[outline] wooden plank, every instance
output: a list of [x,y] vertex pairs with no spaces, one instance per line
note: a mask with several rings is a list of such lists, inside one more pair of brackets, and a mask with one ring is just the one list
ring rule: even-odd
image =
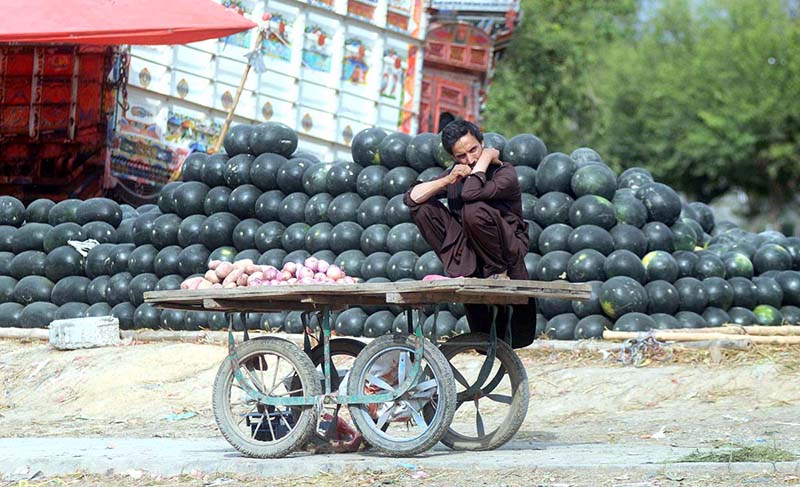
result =
[[484,293],[465,290],[454,290],[456,291],[416,292],[392,292],[386,293],[386,302],[393,304],[432,304],[450,302],[460,302],[472,304],[496,304],[500,305],[511,304],[527,304],[529,299],[525,296],[506,294],[495,295],[497,294],[488,295]]
[[319,306],[312,304],[289,301],[290,302],[279,302],[247,301],[223,299],[218,298],[216,299],[204,299],[203,304],[205,309],[215,311],[257,312],[303,311],[317,311],[322,309]]
[[[688,333],[684,332],[674,333],[667,330],[654,331],[654,337],[659,340],[665,341],[686,342],[712,340],[731,340],[733,335],[722,333]],[[794,345],[800,345],[800,336],[771,336],[749,335],[736,336],[740,339],[746,339],[755,344]],[[607,340],[620,340],[635,339],[647,334],[643,332],[623,332],[608,330],[603,331],[603,338]]]

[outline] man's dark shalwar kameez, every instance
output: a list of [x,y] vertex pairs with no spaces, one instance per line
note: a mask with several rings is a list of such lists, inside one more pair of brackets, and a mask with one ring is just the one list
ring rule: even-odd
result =
[[[521,192],[516,173],[512,164],[504,163],[500,165],[491,164],[485,173],[480,172],[469,175],[464,180],[450,185],[423,203],[416,203],[410,198],[411,188],[404,194],[404,201],[421,233],[443,263],[445,272],[449,277],[487,277],[505,271],[511,279],[528,279],[524,259],[529,247],[527,224],[522,217]],[[535,304],[532,299],[528,306],[514,306],[512,325],[512,343],[515,349],[533,342],[536,320]],[[486,305],[467,305],[467,317],[472,331],[488,333],[491,323],[491,313]],[[504,338],[507,316],[502,306],[497,319],[497,335]],[[448,207],[439,202],[447,197]],[[439,178],[448,176],[449,170],[443,173]]]

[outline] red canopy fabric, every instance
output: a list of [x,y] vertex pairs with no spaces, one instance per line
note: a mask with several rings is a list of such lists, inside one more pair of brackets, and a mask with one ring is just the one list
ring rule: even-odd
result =
[[95,44],[103,45],[126,44],[144,45],[163,44],[183,44],[207,39],[223,37],[255,27],[255,23],[211,0],[1,0],[2,12],[0,16],[0,42]]

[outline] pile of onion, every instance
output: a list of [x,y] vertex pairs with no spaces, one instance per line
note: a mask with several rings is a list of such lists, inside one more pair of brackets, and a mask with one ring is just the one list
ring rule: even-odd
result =
[[320,259],[309,257],[301,264],[289,262],[279,269],[269,265],[258,265],[249,259],[240,260],[232,263],[227,261],[213,260],[208,264],[209,270],[202,276],[188,278],[181,285],[181,289],[201,289],[228,288],[279,285],[343,284],[352,284],[357,282],[355,278],[345,275],[344,269]]

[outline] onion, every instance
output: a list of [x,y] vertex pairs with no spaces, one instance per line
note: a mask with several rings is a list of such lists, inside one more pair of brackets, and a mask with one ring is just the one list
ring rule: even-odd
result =
[[295,284],[297,282],[297,278],[291,277],[293,278],[290,278],[286,281],[288,285],[289,284]]
[[330,265],[327,261],[323,260],[319,260],[317,264],[317,271],[323,273],[327,271],[330,266]]
[[277,276],[279,272],[275,267],[269,266],[264,266],[263,270],[262,270],[264,278],[270,280],[274,280]]
[[354,278],[350,276],[345,276],[338,281],[345,284],[353,284],[356,282]]
[[305,267],[310,268],[313,272],[317,272],[318,268],[319,260],[316,258],[312,256],[313,257],[308,257],[304,262]]
[[276,279],[273,279],[269,281],[269,285],[278,285],[283,281],[280,281]]
[[293,275],[296,271],[298,266],[295,262],[287,262],[283,267],[283,271],[287,272]]
[[239,286],[247,286],[249,277],[246,273],[242,273],[237,280],[236,283]]
[[280,281],[286,281],[293,277],[291,273],[289,271],[283,270],[277,275],[276,279]]
[[305,276],[306,277],[302,277],[298,282],[301,284],[305,284],[306,285],[310,284],[314,284],[314,280],[313,277]]
[[297,269],[296,276],[299,280],[307,277],[312,279],[315,274],[315,273],[311,268],[307,267],[302,267]]
[[335,265],[332,265],[327,269],[326,276],[332,279],[337,280],[345,276],[345,275],[341,268]]
[[317,272],[314,276],[314,279],[316,282],[323,283],[327,282],[327,278],[326,274],[321,272]]

